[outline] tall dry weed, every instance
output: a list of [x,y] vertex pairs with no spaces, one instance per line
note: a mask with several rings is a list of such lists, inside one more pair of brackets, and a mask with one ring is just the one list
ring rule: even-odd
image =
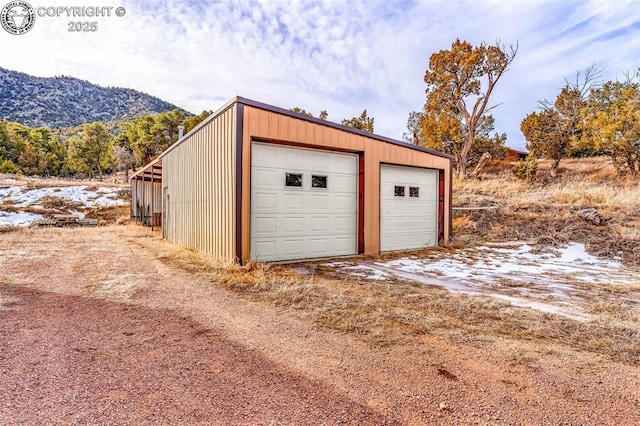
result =
[[[638,227],[640,220],[640,181],[618,176],[607,158],[563,159],[561,174],[555,179],[546,178],[531,186],[502,174],[493,176],[485,174],[481,180],[453,180],[453,206],[475,207],[496,206],[495,210],[467,210],[464,219],[454,219],[454,239],[469,242],[527,240],[543,245],[565,243],[572,241],[584,243],[591,254],[612,257],[622,257],[624,262],[636,265],[640,264],[640,233]],[[602,227],[585,222],[576,213],[586,208],[594,208],[606,219]]]

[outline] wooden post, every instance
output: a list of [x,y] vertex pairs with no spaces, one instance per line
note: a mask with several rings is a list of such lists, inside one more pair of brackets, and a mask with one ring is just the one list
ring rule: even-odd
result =
[[154,167],[152,164],[151,171],[151,191],[150,189],[151,199],[150,216],[151,226],[152,232],[154,229],[154,217],[153,219],[154,211]]

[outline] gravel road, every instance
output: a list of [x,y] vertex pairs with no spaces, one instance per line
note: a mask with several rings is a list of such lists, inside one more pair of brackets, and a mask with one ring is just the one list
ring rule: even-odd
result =
[[533,342],[498,339],[484,341],[467,334],[452,340],[428,334],[409,339],[405,343],[381,347],[371,346],[353,336],[319,328],[286,310],[264,302],[251,302],[182,270],[169,267],[144,248],[131,243],[131,231],[122,226],[105,229],[33,230],[0,234],[0,425],[87,424],[439,424],[640,425],[640,369],[563,347],[541,346]]

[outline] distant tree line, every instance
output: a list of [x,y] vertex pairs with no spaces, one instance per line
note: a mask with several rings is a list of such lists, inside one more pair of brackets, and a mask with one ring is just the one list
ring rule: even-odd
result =
[[127,176],[128,171],[148,163],[178,139],[179,126],[184,126],[185,133],[189,131],[212,113],[204,110],[200,115],[186,116],[180,109],[162,113],[143,115],[134,119],[112,122],[95,122],[73,127],[52,130],[44,127],[30,128],[19,123],[4,121],[0,121],[0,173],[47,176],[82,176],[101,179],[104,174],[123,170]]
[[[504,156],[505,150],[506,134],[494,133],[494,119],[490,112],[497,106],[488,104],[494,88],[516,56],[517,46],[505,46],[499,43],[474,46],[465,41],[456,40],[449,49],[432,54],[424,78],[426,85],[426,101],[422,110],[410,112],[403,140],[453,155],[457,174],[461,178],[475,175],[484,158]],[[613,164],[620,174],[640,175],[640,69],[632,75],[626,74],[622,81],[600,82],[601,72],[592,66],[581,72],[577,72],[574,81],[567,80],[554,101],[539,100],[539,109],[527,115],[521,123],[521,130],[526,140],[529,153],[528,161],[518,166],[519,174],[529,180],[534,179],[538,159],[552,160],[551,174],[555,175],[562,158],[573,156],[598,155],[606,154],[611,157]]]
[[567,157],[600,154],[610,155],[614,166],[620,175],[630,174],[636,176],[640,175],[640,70],[626,75],[624,80],[602,82],[600,78],[601,72],[592,66],[585,70],[576,72],[575,81],[566,80],[554,102],[543,100],[539,102],[539,110],[528,114],[521,123],[521,129],[527,141],[527,147],[532,157],[552,160],[552,174],[555,175],[561,160]]
[[[351,119],[343,119],[340,123],[344,126],[350,127],[365,131],[370,133],[374,133],[374,126],[375,118],[367,116],[367,111],[368,110],[364,109],[360,116],[349,118]],[[295,107],[290,109],[291,111],[299,113],[310,117],[314,117],[312,113],[305,110],[305,109],[299,107]],[[318,118],[322,120],[327,120],[328,116],[328,112],[326,110],[322,110],[319,114]]]

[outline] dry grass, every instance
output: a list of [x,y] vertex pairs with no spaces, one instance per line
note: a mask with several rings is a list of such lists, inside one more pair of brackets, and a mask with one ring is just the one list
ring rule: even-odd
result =
[[130,207],[129,205],[117,205],[115,206],[101,206],[91,207],[83,209],[84,214],[88,218],[98,219],[101,224],[110,224],[118,222],[120,224],[124,224],[129,221]]
[[[439,289],[401,281],[374,281],[350,277],[340,279],[321,269],[315,275],[300,275],[283,266],[258,264],[243,266],[219,261],[161,240],[159,234],[134,225],[112,227],[105,230],[83,230],[94,246],[109,250],[119,250],[114,241],[124,240],[152,258],[158,259],[171,268],[178,268],[214,285],[223,287],[245,298],[271,304],[321,327],[352,334],[373,345],[388,345],[427,334],[441,335],[451,340],[480,345],[491,345],[498,339],[515,343],[526,341],[603,355],[614,360],[640,366],[639,310],[637,306],[624,301],[624,294],[613,294],[592,304],[590,310],[596,318],[586,323],[529,309],[518,308],[492,298],[455,294]],[[454,182],[454,206],[497,205],[497,209],[474,211],[454,219],[455,237],[468,243],[535,239],[541,246],[571,241],[584,242],[591,253],[612,257],[621,255],[624,262],[640,263],[638,226],[640,222],[640,201],[636,194],[640,192],[637,182],[619,181],[602,183],[608,172],[604,169],[591,173],[593,180],[573,178],[572,171],[563,172],[561,179],[528,186],[504,176],[474,181]],[[140,276],[121,277],[121,272],[115,271],[87,285],[90,293],[126,299],[143,287]],[[577,218],[576,211],[585,206],[598,208],[609,220],[605,226],[590,225]],[[36,244],[39,238],[51,239],[53,234],[25,229],[9,234],[13,240]],[[534,362],[535,358],[517,349],[513,353],[514,362]],[[118,215],[124,223],[129,210]],[[84,265],[77,265],[79,273],[84,273]]]
[[60,197],[52,195],[45,195],[39,202],[40,206],[44,209],[51,210],[64,211],[68,212],[68,211],[81,209],[84,205],[82,203],[76,202]]
[[222,263],[203,255],[160,240],[157,234],[148,233],[141,235],[129,235],[129,242],[140,247],[169,266],[179,268],[215,285],[219,285],[249,299],[269,303],[311,322],[317,326],[352,334],[373,345],[386,345],[401,342],[416,336],[431,334],[444,336],[454,341],[482,345],[491,344],[497,338],[544,343],[603,355],[615,360],[640,366],[640,350],[637,312],[630,309],[623,319],[619,310],[593,306],[598,312],[594,321],[582,322],[529,309],[518,308],[493,298],[454,294],[444,290],[401,281],[376,281],[350,278],[337,279],[320,269],[314,275],[300,275],[285,266],[258,264],[240,266],[230,263]]
[[4,181],[9,180],[11,185],[15,185],[16,180],[21,185],[25,185],[27,188],[32,189],[48,187],[64,187],[82,185],[94,185],[114,187],[127,187],[126,182],[121,173],[117,174],[105,176],[102,181],[95,179],[91,180],[87,179],[63,178],[48,178],[32,177],[20,175],[4,174],[0,173],[0,184],[7,183]]
[[0,202],[0,211],[8,212],[11,213],[15,213],[21,210],[13,205],[16,204],[11,200],[3,200],[1,201]]
[[140,274],[128,273],[123,273],[116,276],[112,276],[105,279],[90,283],[85,288],[85,290],[99,297],[105,297],[115,299],[121,301],[127,301],[136,295],[145,285],[144,277]]
[[[574,241],[584,243],[591,254],[612,258],[619,257],[628,264],[640,264],[640,182],[626,178],[618,178],[608,158],[562,160],[560,175],[556,179],[549,176],[545,164],[541,165],[541,175],[537,184],[529,185],[516,180],[504,171],[497,175],[485,176],[480,180],[454,181],[454,206],[480,206],[495,205],[498,209],[470,211],[454,219],[454,236],[461,241],[470,244],[492,241],[532,240],[544,245]],[[606,220],[605,226],[592,225],[577,217],[577,212],[588,207],[596,208]]]

